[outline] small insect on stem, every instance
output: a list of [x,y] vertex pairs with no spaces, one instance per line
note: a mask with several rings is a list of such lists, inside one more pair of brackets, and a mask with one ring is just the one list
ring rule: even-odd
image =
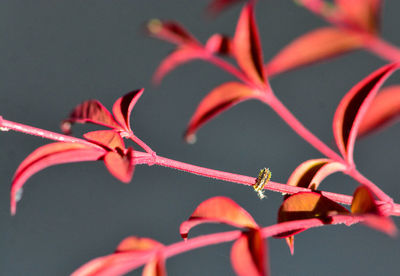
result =
[[271,177],[271,171],[267,168],[263,168],[265,169],[261,169],[257,178],[256,182],[253,186],[254,189],[257,193],[260,199],[266,198],[263,191],[264,187],[269,181]]

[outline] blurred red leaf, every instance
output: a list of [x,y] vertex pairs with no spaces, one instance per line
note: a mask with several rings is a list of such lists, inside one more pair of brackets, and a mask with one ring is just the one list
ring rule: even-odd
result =
[[232,44],[233,44],[233,52],[238,64],[247,75],[254,83],[264,85],[266,81],[265,79],[263,65],[263,58],[259,35],[254,16],[254,5],[252,1],[243,8],[240,16],[238,22]]
[[132,270],[131,263],[136,259],[144,256],[150,254],[154,255],[144,268],[142,276],[166,276],[165,266],[163,257],[158,250],[164,246],[160,243],[151,239],[136,237],[128,237],[119,244],[115,253],[107,256],[97,258],[85,264],[73,273],[72,276],[112,276],[123,275]]
[[170,42],[178,45],[191,44],[198,44],[198,41],[185,29],[179,23],[172,21],[162,21],[157,19],[153,19],[148,22],[147,26],[147,30],[150,35],[156,38]]
[[14,215],[16,211],[17,197],[18,192],[20,191],[27,180],[29,178],[34,174],[43,169],[54,165],[73,162],[90,161],[98,160],[102,156],[105,154],[105,150],[103,151],[97,148],[82,144],[76,143],[68,143],[61,142],[50,144],[40,147],[30,154],[19,166],[14,176],[11,187],[11,213]]
[[395,225],[392,220],[388,217],[383,215],[380,210],[376,204],[374,197],[371,191],[367,187],[363,186],[359,186],[355,191],[353,196],[353,200],[351,206],[351,212],[355,215],[362,216],[364,219],[363,223],[370,227],[383,232],[389,235],[393,236],[397,233],[397,229]]
[[111,114],[99,101],[95,100],[89,100],[80,104],[70,113],[69,118],[63,121],[61,125],[61,128],[64,133],[70,133],[71,128],[71,124],[76,123],[91,123],[101,125],[112,128],[119,128],[118,123],[114,119]]
[[183,222],[180,227],[180,233],[182,238],[186,239],[191,228],[197,225],[204,223],[223,223],[231,225],[237,227],[253,229],[258,229],[258,225],[254,220],[249,213],[232,200],[226,197],[213,197],[201,203],[195,210],[192,214],[189,219]]
[[303,66],[330,58],[361,47],[362,45],[362,37],[356,33],[332,27],[324,27],[312,31],[297,38],[279,52],[265,67],[268,76],[274,75]]
[[194,137],[195,132],[204,124],[222,112],[235,105],[242,101],[252,98],[255,98],[257,95],[257,91],[243,84],[235,82],[231,82],[220,85],[212,91],[201,101],[196,110],[189,123],[186,131],[184,136],[186,140],[190,142]]
[[230,6],[239,2],[244,1],[242,0],[212,0],[207,9],[209,13],[216,15],[220,13],[226,9]]
[[82,136],[86,139],[101,146],[105,147],[110,150],[114,150],[114,149],[118,148],[122,150],[125,149],[125,145],[123,140],[119,134],[112,130],[98,130],[100,131],[95,131],[86,133]]
[[[339,204],[325,197],[318,193],[314,192],[300,192],[289,197],[283,202],[278,212],[278,223],[289,221],[307,219],[314,218],[318,218],[326,224],[331,224],[331,216],[339,214],[349,214],[348,210]],[[285,238],[306,230],[305,228],[282,233],[274,237]]]
[[210,52],[214,54],[227,55],[231,55],[233,54],[232,43],[231,39],[227,36],[226,36],[219,34],[215,34],[209,38],[206,43],[205,48]]
[[140,90],[135,90],[130,92],[122,97],[121,97],[114,103],[113,108],[113,113],[116,120],[123,128],[125,130],[128,132],[132,132],[130,125],[130,116],[133,108],[143,93],[144,89],[138,89]]
[[133,152],[132,148],[129,148],[126,153],[123,153],[111,151],[107,153],[104,157],[104,162],[107,168],[112,175],[121,181],[125,183],[129,183],[132,178],[134,170],[134,159]]
[[267,252],[264,241],[259,230],[251,230],[242,233],[241,237],[234,242],[231,252],[231,259],[234,270],[238,276],[258,276],[269,275],[269,265],[267,259]]
[[354,24],[363,30],[372,33],[377,33],[379,26],[379,19],[381,8],[382,0],[335,0],[336,5],[342,15],[347,22]]
[[371,103],[384,82],[393,72],[399,68],[400,63],[394,63],[382,67],[365,78],[356,85],[343,97],[336,110],[333,121],[333,130],[336,143],[338,146],[341,153],[348,163],[353,164],[354,162],[353,158],[354,144],[360,125]]
[[313,159],[304,162],[297,167],[293,172],[290,177],[287,183],[288,185],[302,187],[311,189],[316,190],[323,179],[332,174],[336,172],[345,170],[346,166],[338,162],[335,162],[329,159]]
[[153,82],[158,85],[166,75],[177,67],[192,60],[201,58],[203,56],[200,52],[195,50],[191,47],[182,46],[175,50],[170,54],[162,61],[154,74],[153,78]]
[[365,115],[360,124],[358,132],[358,137],[362,137],[387,125],[394,121],[400,117],[400,85],[395,85],[387,87],[380,90],[376,97],[372,101]]

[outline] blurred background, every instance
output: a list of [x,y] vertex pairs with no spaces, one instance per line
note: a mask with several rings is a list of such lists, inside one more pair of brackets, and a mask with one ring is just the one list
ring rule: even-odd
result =
[[[38,1],[4,0],[0,2],[0,114],[6,119],[58,132],[60,123],[79,102],[96,98],[109,108],[117,98],[134,89],[145,87],[145,92],[133,111],[132,125],[136,134],[162,156],[210,168],[257,177],[260,168],[270,167],[274,181],[285,182],[297,165],[308,159],[322,157],[319,153],[300,138],[268,107],[256,101],[247,101],[222,114],[199,131],[197,143],[191,146],[183,142],[182,134],[199,101],[213,88],[233,77],[200,60],[180,67],[167,76],[159,88],[151,85],[151,76],[161,60],[173,49],[172,45],[146,37],[142,30],[144,23],[150,18],[172,19],[180,22],[202,42],[215,32],[233,34],[242,4],[236,5],[215,19],[205,16],[205,9],[209,1],[159,0],[136,1],[132,0]],[[260,225],[267,226],[275,223],[282,197],[279,193],[267,192],[268,198],[261,201],[249,187],[205,178],[161,167],[138,166],[131,184],[122,184],[112,177],[101,162],[76,163],[51,167],[33,176],[27,183],[15,217],[9,215],[9,189],[14,172],[23,159],[35,149],[50,141],[10,131],[0,133],[0,275],[66,275],[93,258],[111,253],[122,239],[131,235],[148,237],[169,245],[180,240],[178,227],[192,212],[199,203],[211,197],[221,195],[230,197],[251,213]],[[291,256],[284,240],[268,239],[272,275],[394,275],[399,270],[400,242],[361,225],[351,227],[333,226],[309,230],[296,237],[295,255]],[[330,146],[334,147],[331,123],[335,108],[344,94],[356,83],[386,62],[364,51],[357,51],[330,61],[280,75],[270,81],[278,96],[306,126]],[[259,1],[256,12],[266,62],[295,37],[327,23],[290,1]],[[374,134],[356,143],[355,157],[359,170],[400,203],[399,185],[400,127],[395,125],[385,131]],[[233,275],[230,260],[230,243],[195,250],[167,260],[168,275]],[[385,1],[382,36],[396,45],[400,45],[398,30],[400,1]],[[335,174],[326,179],[319,188],[351,195],[358,183],[343,175]],[[193,229],[191,236],[232,229],[221,225],[203,226]],[[76,136],[95,127],[77,126]],[[399,83],[399,72],[386,83]],[[138,270],[130,275],[140,275],[142,271]]]

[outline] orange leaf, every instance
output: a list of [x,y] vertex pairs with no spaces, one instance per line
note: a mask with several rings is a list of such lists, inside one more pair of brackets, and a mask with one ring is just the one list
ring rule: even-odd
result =
[[353,200],[351,206],[351,212],[355,215],[362,216],[364,219],[363,223],[370,227],[383,232],[389,235],[393,236],[397,233],[397,229],[395,225],[391,219],[383,215],[376,204],[375,200],[371,191],[367,187],[363,186],[359,186],[355,191],[353,196]]
[[365,115],[365,116],[361,122],[358,132],[358,137],[361,137],[379,129],[393,122],[400,117],[400,85],[395,85],[393,86],[386,87],[379,91],[378,95],[374,98]]
[[348,163],[353,164],[354,162],[353,158],[354,144],[360,125],[371,103],[386,79],[396,70],[400,67],[400,63],[394,63],[382,67],[371,74],[357,84],[343,97],[336,110],[333,121],[333,130],[336,143],[341,153]]
[[130,236],[121,241],[119,245],[117,247],[115,252],[118,253],[123,252],[127,252],[152,250],[158,247],[162,247],[164,245],[160,243],[159,242],[149,238],[138,237],[134,236]]
[[120,135],[116,132],[112,130],[98,130],[100,131],[95,131],[86,133],[82,136],[86,139],[99,145],[104,146],[111,150],[114,150],[118,148],[121,150],[125,149],[125,145],[123,140]]
[[197,225],[204,223],[223,223],[231,225],[238,227],[254,229],[258,229],[258,225],[254,220],[249,213],[232,200],[226,197],[213,197],[201,203],[195,210],[188,220],[182,223],[180,227],[180,233],[182,238],[186,239],[191,228]]
[[242,101],[252,98],[256,98],[258,92],[243,84],[234,82],[230,82],[221,85],[216,88],[212,91],[201,101],[196,110],[190,121],[184,136],[187,141],[192,140],[196,131],[204,124],[222,112],[235,105]]
[[112,175],[121,181],[125,183],[129,183],[132,178],[134,170],[134,163],[133,152],[132,148],[129,148],[126,154],[119,153],[112,151],[107,153],[104,158],[104,162],[107,168]]
[[304,162],[297,167],[293,172],[290,177],[287,183],[288,185],[301,187],[308,188],[316,190],[323,179],[332,174],[338,171],[342,171],[346,169],[345,165],[338,162],[331,161],[330,159],[313,159]]
[[242,11],[238,22],[233,40],[233,51],[238,64],[251,80],[258,84],[264,85],[266,80],[264,75],[262,51],[259,36],[254,16],[254,6],[253,2],[251,2],[245,6]]
[[234,269],[237,275],[242,276],[260,276],[269,275],[269,267],[266,256],[267,256],[267,252],[264,241],[259,230],[251,230],[243,233],[239,239],[234,242],[231,252],[231,261]]
[[[331,223],[331,216],[338,214],[349,214],[348,210],[339,204],[325,197],[318,193],[314,192],[300,192],[289,197],[283,202],[278,212],[278,222],[284,222],[289,221],[306,219],[315,218],[321,219],[324,223],[329,224]],[[298,229],[291,231],[287,232],[277,235],[276,237],[282,238],[291,236],[307,229]]]
[[266,71],[269,76],[274,75],[313,63],[321,61],[352,50],[360,48],[362,45],[362,37],[356,34],[356,33],[332,27],[324,27],[310,32],[299,37],[284,48],[266,65]]

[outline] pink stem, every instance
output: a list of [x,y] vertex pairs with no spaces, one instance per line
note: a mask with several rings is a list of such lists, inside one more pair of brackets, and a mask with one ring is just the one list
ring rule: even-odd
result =
[[400,60],[400,49],[384,40],[377,36],[369,35],[368,35],[364,41],[364,47],[368,50],[386,60],[394,62]]
[[130,139],[138,145],[144,150],[148,153],[150,154],[154,154],[154,152],[149,146],[136,136],[132,133],[131,134],[129,137]]
[[10,121],[3,119],[0,115],[0,127],[9,130],[20,132],[31,135],[38,136],[44,138],[61,142],[79,143],[91,146],[97,148],[102,149],[101,147],[82,139],[53,132],[41,129],[26,125]]
[[301,137],[316,149],[329,158],[333,160],[341,163],[346,164],[342,157],[341,157],[318,138],[313,134],[304,126],[301,123],[283,104],[272,92],[265,95],[267,96],[260,99],[272,108],[292,129]]

